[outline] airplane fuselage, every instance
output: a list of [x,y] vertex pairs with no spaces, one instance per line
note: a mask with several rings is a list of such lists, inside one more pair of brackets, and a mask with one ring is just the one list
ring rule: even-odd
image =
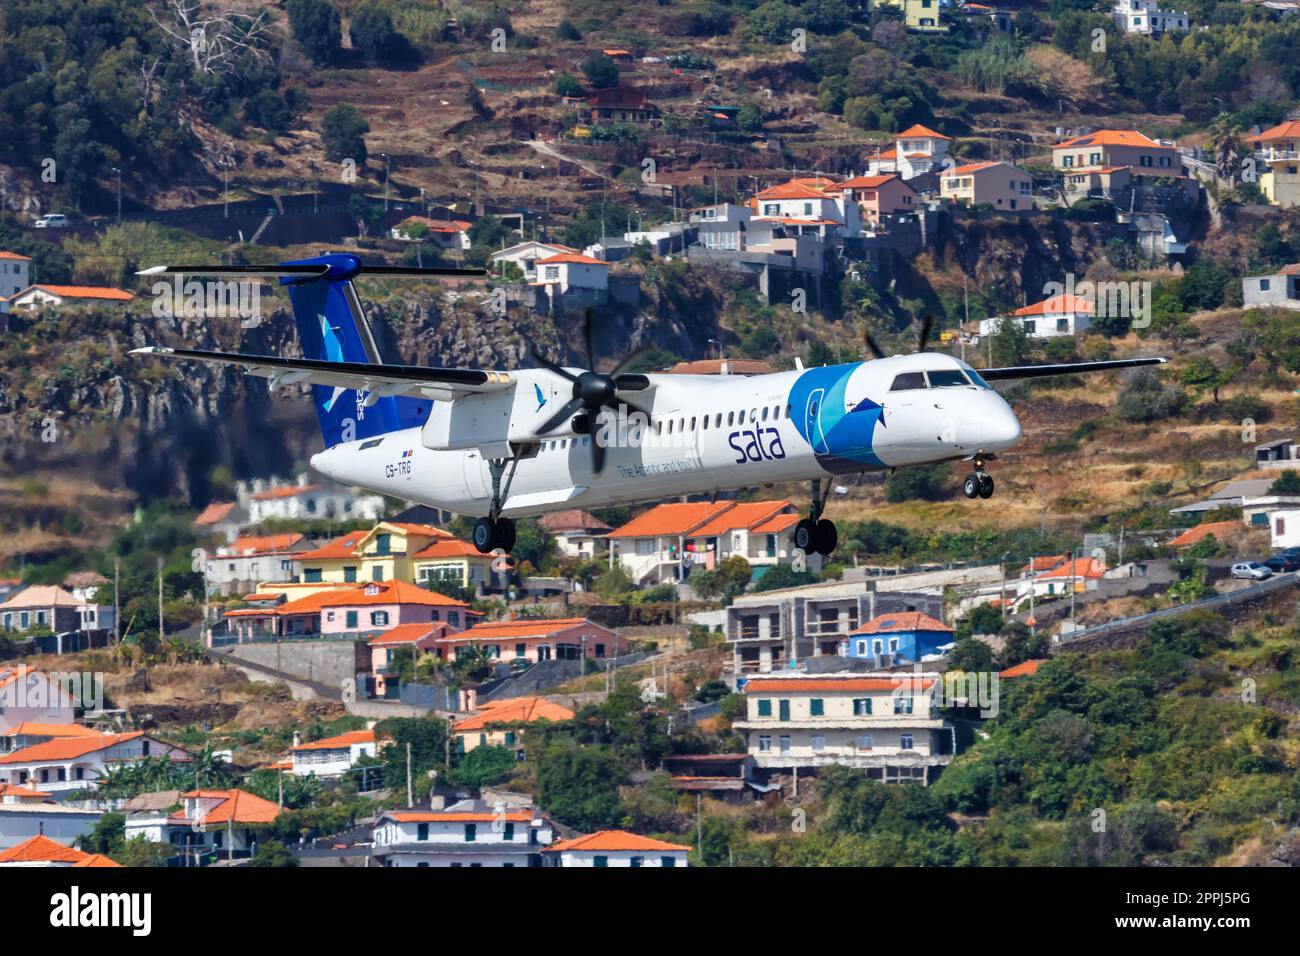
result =
[[[488,516],[493,481],[488,462],[522,450],[503,502],[502,516],[519,517],[572,507],[595,507],[937,462],[1002,451],[1019,441],[1021,428],[1009,405],[964,363],[937,352],[754,376],[653,375],[651,389],[627,395],[650,416],[604,417],[592,434],[578,435],[566,427],[532,442],[517,439],[548,418],[571,394],[571,383],[544,369],[519,370],[513,391],[485,398],[478,408],[456,408],[464,403],[435,403],[424,425],[334,446],[312,457],[312,467],[335,480],[470,516]],[[607,449],[603,471],[594,474],[590,444],[597,440]]]

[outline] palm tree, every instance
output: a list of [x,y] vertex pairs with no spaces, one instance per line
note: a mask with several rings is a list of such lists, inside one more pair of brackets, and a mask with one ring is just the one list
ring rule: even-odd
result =
[[1213,145],[1217,177],[1225,182],[1232,183],[1237,170],[1240,147],[1237,136],[1240,127],[1229,113],[1221,112],[1210,125],[1210,133]]

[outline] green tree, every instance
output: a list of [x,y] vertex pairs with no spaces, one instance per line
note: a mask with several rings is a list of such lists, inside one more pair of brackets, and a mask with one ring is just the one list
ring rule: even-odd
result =
[[953,670],[968,671],[989,671],[993,669],[993,652],[987,643],[971,638],[967,638],[958,642],[949,655],[949,668]]
[[1198,395],[1210,390],[1214,404],[1219,404],[1219,392],[1222,387],[1230,383],[1235,374],[1235,370],[1228,368],[1221,368],[1205,355],[1197,355],[1181,371],[1180,380],[1182,384],[1191,388]]
[[342,33],[339,13],[330,0],[288,0],[286,7],[288,13],[291,32],[295,40],[306,55],[319,65],[328,64],[336,58],[341,48]]
[[999,657],[999,662],[1004,668],[1014,666],[1027,660],[1047,658],[1048,649],[1048,638],[1045,632],[1034,633],[1025,623],[1010,620],[1001,631],[1004,641]]
[[277,839],[265,839],[258,842],[255,853],[250,861],[249,865],[255,867],[267,867],[290,868],[299,866],[301,862]]
[[594,51],[581,62],[581,69],[593,89],[603,89],[617,86],[619,81],[619,74],[617,64],[610,57],[599,51]]
[[573,739],[557,739],[549,741],[538,762],[537,775],[537,796],[539,804],[558,820],[577,829],[589,831],[619,826],[622,815],[618,787],[626,777],[622,762],[612,748],[605,745],[580,745]]
[[1269,486],[1267,494],[1271,496],[1278,495],[1300,495],[1300,473],[1293,469],[1285,469],[1273,483]]
[[457,761],[449,773],[449,778],[453,784],[479,790],[484,786],[502,782],[510,775],[517,763],[514,751],[507,747],[482,745],[471,750]]
[[557,79],[555,85],[555,94],[564,97],[581,97],[585,91],[581,81],[576,77],[568,73],[562,73]]
[[950,467],[946,462],[934,465],[909,467],[899,469],[886,478],[884,486],[885,496],[888,501],[896,503],[912,500],[938,501],[946,497],[949,492]]
[[364,137],[370,130],[368,123],[357,108],[348,104],[340,104],[327,111],[322,120],[322,140],[325,147],[327,159],[333,162],[341,162],[346,159],[353,159],[359,166],[364,164],[368,155]]
[[406,58],[411,51],[406,40],[396,29],[386,6],[376,0],[366,0],[353,13],[349,28],[349,34],[353,48],[362,52],[371,60],[381,62],[392,62]]

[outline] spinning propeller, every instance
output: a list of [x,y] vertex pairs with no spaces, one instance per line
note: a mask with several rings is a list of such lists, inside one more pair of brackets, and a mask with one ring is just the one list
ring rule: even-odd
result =
[[[915,351],[924,352],[934,325],[935,317],[932,313],[927,313],[923,319]],[[868,330],[863,334],[866,346],[876,358],[882,359],[888,356],[871,335]]]
[[607,409],[617,414],[620,407],[649,416],[641,408],[618,395],[619,392],[646,390],[652,385],[645,374],[622,371],[635,361],[645,350],[638,350],[625,357],[608,373],[595,372],[594,331],[591,310],[587,310],[584,319],[584,341],[589,369],[576,375],[544,356],[534,347],[531,354],[537,363],[572,383],[572,398],[534,431],[535,436],[542,437],[555,430],[571,419],[574,433],[593,435],[591,443],[593,473],[600,474],[604,467],[605,448],[595,437],[595,422],[601,411]]

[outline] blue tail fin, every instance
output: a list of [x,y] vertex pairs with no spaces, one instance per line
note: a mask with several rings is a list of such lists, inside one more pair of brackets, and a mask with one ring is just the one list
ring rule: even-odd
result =
[[[304,356],[314,360],[382,363],[374,338],[361,309],[352,281],[361,266],[357,257],[347,253],[333,253],[285,264],[290,265],[327,265],[330,272],[323,277],[304,280],[292,277],[280,280],[287,287]],[[315,384],[313,393],[325,447],[373,437],[401,429],[422,425],[428,415],[431,401],[406,397],[382,397],[367,408],[365,404],[366,392]]]

